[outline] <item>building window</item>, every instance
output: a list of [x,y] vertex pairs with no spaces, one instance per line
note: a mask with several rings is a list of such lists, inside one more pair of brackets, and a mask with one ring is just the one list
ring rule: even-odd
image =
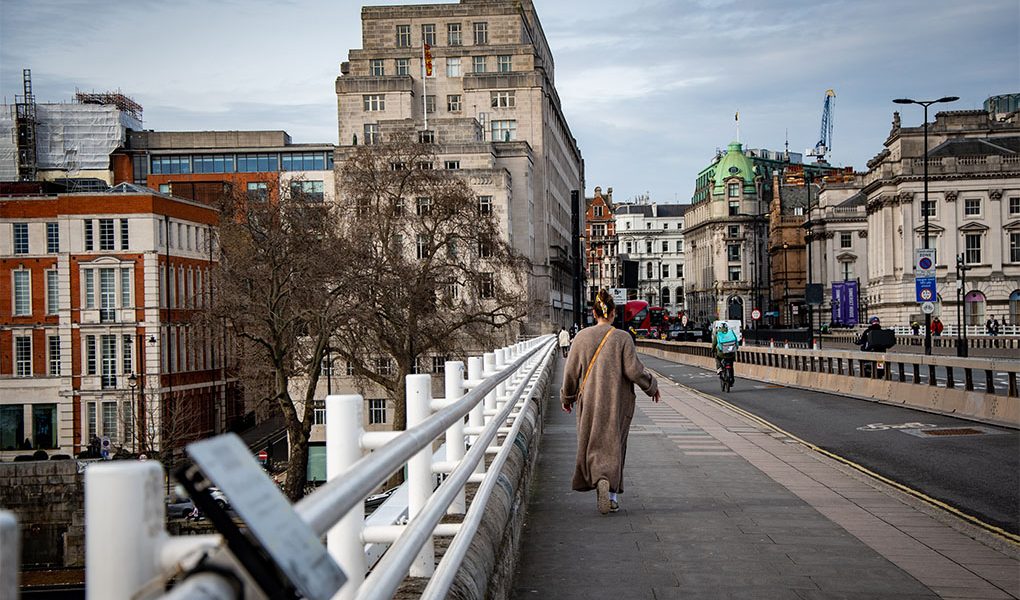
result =
[[411,25],[396,25],[396,47],[411,47]]
[[129,236],[129,221],[126,219],[120,219],[120,250],[128,250],[130,245]]
[[32,374],[32,350],[31,337],[27,336],[17,336],[14,338],[15,346],[15,377],[30,377]]
[[22,404],[0,406],[0,449],[9,451],[19,449],[24,438],[24,408]]
[[460,170],[460,160],[445,160],[444,163],[444,169],[449,170]]
[[964,200],[964,216],[981,216],[981,200],[978,198],[968,198]]
[[473,22],[474,40],[474,45],[485,45],[489,43],[488,34],[487,22]]
[[85,251],[93,251],[93,222],[90,218],[83,221],[84,230],[83,228],[84,247]]
[[676,250],[679,254],[679,252],[683,252],[683,239],[680,239],[676,241]]
[[436,110],[436,95],[425,95],[425,109],[427,113],[434,113]]
[[653,263],[649,261],[646,265],[646,279],[652,279],[653,277]]
[[965,256],[967,264],[981,264],[981,234],[965,234]]
[[1010,215],[1020,215],[1020,196],[1009,197],[1008,204],[1008,211]]
[[230,173],[235,172],[235,163],[233,155],[223,154],[208,154],[210,155],[193,156],[192,159],[195,173]]
[[1010,254],[1010,262],[1015,263],[1020,263],[1020,233],[1013,233],[1012,231],[1009,235],[1010,244],[1009,242]]
[[395,60],[395,74],[398,76],[405,76],[409,75],[409,60],[406,58],[399,58]]
[[729,281],[739,281],[741,278],[741,268],[738,266],[731,266],[728,270],[728,277]]
[[594,206],[593,209],[593,215],[597,217],[602,217],[604,214],[604,207],[602,206]]
[[473,56],[473,73],[486,73],[486,56]]
[[740,196],[740,183],[729,183],[727,187],[728,191],[728,197],[732,198]]
[[419,216],[424,216],[430,214],[431,210],[431,199],[428,197],[417,197],[416,200],[416,214]]
[[265,182],[249,182],[246,187],[248,199],[252,201],[265,202],[268,197],[268,184]]
[[152,174],[188,174],[192,172],[190,156],[184,155],[180,156],[172,156],[152,157]]
[[114,237],[114,223],[113,219],[99,219],[99,250],[113,251],[115,242]]
[[490,242],[484,241],[480,241],[478,244],[478,256],[480,259],[491,258],[492,256],[492,246]]
[[463,44],[462,37],[462,23],[447,23],[448,39],[448,45],[453,46],[460,46]]
[[385,72],[384,67],[384,61],[381,59],[371,59],[369,62],[370,76],[384,76]]
[[492,214],[493,210],[493,196],[479,196],[478,199],[479,214],[483,215],[487,215]]
[[278,154],[273,154],[263,153],[261,154],[243,154],[237,156],[237,172],[273,172],[278,171]]
[[304,153],[285,153],[281,156],[282,170],[287,171],[318,170],[332,170],[332,165],[327,164],[326,153],[320,152],[306,152]]
[[133,373],[133,335],[129,334],[122,334],[122,373],[126,375]]
[[494,278],[493,273],[480,273],[480,297],[484,299],[494,298],[495,294]]
[[516,140],[517,120],[494,120],[490,122],[491,128],[491,141],[497,142],[502,141],[507,142]]
[[87,417],[88,435],[90,439],[97,436],[98,432],[97,427],[97,417],[96,402],[89,402],[87,406]]
[[490,102],[492,108],[512,108],[516,106],[515,97],[515,91],[496,91],[490,92]]
[[102,428],[103,436],[109,438],[111,442],[116,443],[118,438],[117,433],[117,403],[114,401],[106,401],[101,403],[102,415]]
[[503,73],[507,73],[512,71],[512,55],[497,55],[497,71]]
[[645,253],[650,254],[653,252],[652,247],[652,241],[646,239],[645,244]]
[[368,399],[369,409],[369,424],[385,424],[387,415],[386,412],[386,399]]
[[[930,200],[926,203],[923,199],[920,203],[920,216],[923,220],[926,211],[929,217],[935,217],[936,213],[935,202]],[[925,204],[927,204],[927,212],[925,209]]]
[[727,247],[727,255],[728,261],[732,262],[740,260],[740,244],[728,244]]
[[632,242],[628,241],[626,242],[625,243],[625,253],[629,255],[630,254],[632,253],[633,249]]
[[665,252],[669,252],[669,241],[664,240],[662,243],[662,252],[667,253]]
[[94,269],[85,269],[82,271],[83,277],[84,297],[83,306],[87,309],[95,308],[95,296],[94,273]]
[[14,254],[29,254],[29,242],[28,223],[13,223]]
[[367,145],[374,145],[379,143],[379,128],[378,124],[364,124],[364,143]]
[[16,316],[26,316],[31,315],[31,271],[23,269],[13,270],[14,302],[14,310],[13,314]]
[[59,245],[59,227],[58,223],[46,223],[47,239],[47,253],[59,253],[60,250]]
[[322,203],[324,200],[324,186],[323,181],[292,181],[290,184],[290,190],[293,197],[300,198],[307,202]]
[[363,107],[365,112],[370,112],[385,111],[385,95],[379,94],[373,95],[363,95]]
[[59,274],[57,270],[48,270],[45,272],[46,284],[46,298],[47,314],[51,315],[59,313]]
[[457,57],[458,58],[446,58],[446,73],[447,77],[461,77],[462,74],[461,69],[461,58]]
[[104,389],[111,389],[116,387],[117,383],[116,373],[117,353],[117,340],[115,335],[109,335],[105,334],[100,336],[101,381],[101,384]]
[[430,249],[428,239],[423,235],[418,234],[416,241],[416,258],[419,260],[424,260],[430,256]]
[[738,238],[740,234],[739,231],[741,226],[737,225],[729,225],[727,231],[727,237],[732,238]]
[[600,238],[605,236],[606,226],[605,224],[591,224],[591,234],[593,238]]
[[462,102],[461,95],[447,95],[447,110],[450,112],[460,112],[462,109]]
[[436,43],[436,28],[435,24],[422,24],[422,39],[424,43],[430,46],[434,46]]
[[735,216],[739,215],[740,209],[740,201],[730,201],[728,207],[729,211],[729,216]]
[[845,249],[852,248],[852,232],[840,232],[840,248]]
[[670,277],[670,265],[668,264],[662,264],[661,267],[661,277],[665,279]]
[[59,336],[48,336],[47,340],[48,344],[48,374],[52,376],[59,376],[61,373],[61,348]]

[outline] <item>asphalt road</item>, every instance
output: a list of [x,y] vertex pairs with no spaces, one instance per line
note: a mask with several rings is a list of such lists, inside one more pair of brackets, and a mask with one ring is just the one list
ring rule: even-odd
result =
[[[676,382],[727,401],[804,440],[958,509],[985,522],[1015,534],[1020,532],[1020,431],[914,410],[825,393],[778,386],[738,377],[732,391],[724,395],[714,372],[642,355],[644,364]],[[931,435],[923,432],[946,428],[959,428],[980,432],[967,435]]]

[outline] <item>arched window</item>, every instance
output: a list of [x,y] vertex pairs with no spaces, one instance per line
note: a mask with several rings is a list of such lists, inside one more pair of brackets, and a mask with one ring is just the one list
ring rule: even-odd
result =
[[668,287],[662,287],[662,307],[670,303],[670,291]]
[[1009,314],[1010,324],[1015,326],[1020,325],[1020,290],[1014,290],[1009,297]]
[[973,291],[966,294],[964,308],[966,312],[965,324],[973,326],[976,325],[983,325],[985,321],[985,311],[986,299],[984,294],[979,291]]

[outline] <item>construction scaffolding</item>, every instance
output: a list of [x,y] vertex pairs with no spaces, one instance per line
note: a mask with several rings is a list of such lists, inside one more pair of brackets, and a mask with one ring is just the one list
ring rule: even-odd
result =
[[35,99],[32,90],[31,69],[23,69],[23,95],[15,97],[16,162],[17,179],[21,181],[35,181],[37,168],[36,130],[37,120]]
[[75,99],[80,104],[112,105],[141,121],[143,120],[142,115],[143,107],[132,99],[118,92],[106,92],[102,93],[90,92],[81,92],[76,89]]

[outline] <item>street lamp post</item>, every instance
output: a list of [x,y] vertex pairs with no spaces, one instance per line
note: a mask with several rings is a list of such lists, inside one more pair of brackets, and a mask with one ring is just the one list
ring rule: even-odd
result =
[[137,435],[135,420],[135,390],[138,383],[138,378],[136,374],[133,373],[127,378],[130,391],[130,403],[131,408],[130,412],[131,430],[131,445],[132,451],[136,451],[136,446],[135,439]]
[[792,311],[789,300],[789,281],[788,258],[788,250],[789,244],[785,241],[782,245],[784,252],[784,304],[786,305],[788,322],[792,326]]
[[[923,228],[923,249],[929,249],[929,215],[928,184],[928,107],[933,104],[953,102],[960,98],[955,96],[947,96],[936,100],[924,101],[919,101],[907,98],[894,99],[893,102],[899,104],[917,104],[923,106],[924,116],[923,128],[924,134],[923,189],[922,211],[924,223]],[[926,355],[930,355],[932,351],[931,328],[931,313],[925,313],[925,336],[924,349]]]

